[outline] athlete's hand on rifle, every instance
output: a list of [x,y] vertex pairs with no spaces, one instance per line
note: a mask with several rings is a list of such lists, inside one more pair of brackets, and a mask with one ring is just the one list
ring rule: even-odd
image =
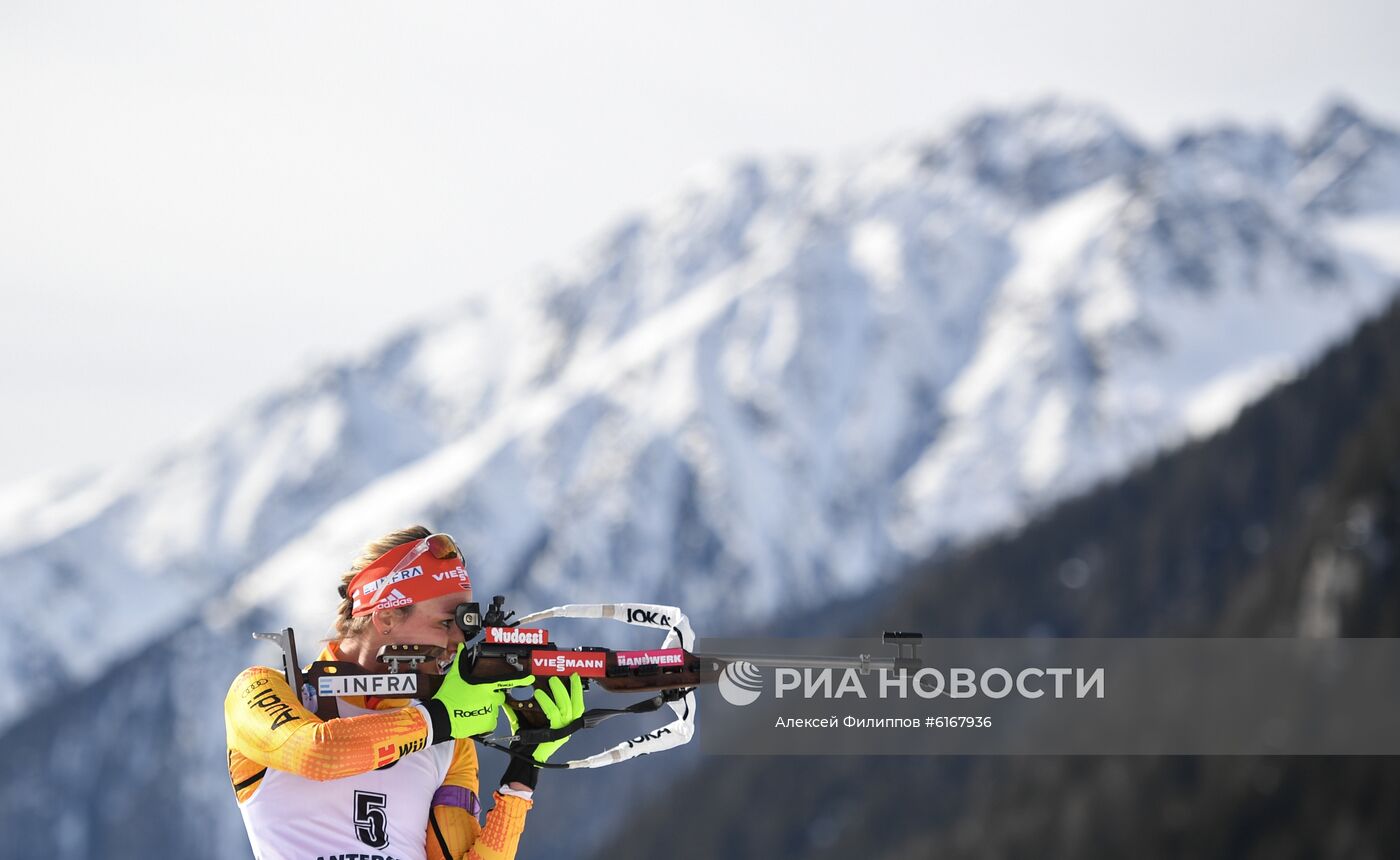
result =
[[[583,715],[584,709],[582,682],[579,674],[571,674],[568,690],[558,676],[549,677],[550,694],[538,688],[534,693],[535,700],[548,720],[550,729],[564,728]],[[568,735],[557,740],[539,744],[533,747],[533,760],[543,763],[573,735]],[[506,712],[513,735],[519,731],[517,716],[510,708]],[[529,746],[517,741],[510,746],[522,752],[532,752]]]
[[[582,682],[579,675],[575,674],[570,677],[568,690],[557,676],[550,677],[550,695],[541,690],[535,690],[535,700],[549,721],[549,728],[556,729],[563,728],[582,716],[584,712]],[[502,778],[502,785],[522,785],[535,789],[540,769],[537,764],[543,763],[571,737],[566,736],[558,740],[535,745],[525,744],[518,740],[511,743],[510,749],[520,755],[513,756]],[[518,719],[510,708],[506,711],[513,733],[519,733]]]
[[[494,681],[483,683],[470,683],[462,677],[467,668],[462,665],[461,657],[464,646],[459,645],[456,659],[447,671],[440,689],[426,705],[431,715],[443,714],[450,721],[452,738],[460,739],[494,731],[498,720],[498,712],[505,700],[505,690],[514,687],[532,685],[536,679],[533,675],[511,680]],[[439,720],[434,719],[435,727]],[[435,736],[434,740],[443,740]]]

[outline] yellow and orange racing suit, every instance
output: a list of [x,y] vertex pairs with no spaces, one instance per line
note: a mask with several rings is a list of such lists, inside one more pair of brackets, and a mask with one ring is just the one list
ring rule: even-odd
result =
[[[529,792],[496,791],[484,828],[479,821],[477,757],[473,740],[461,739],[430,745],[431,726],[423,711],[407,699],[341,698],[339,718],[324,721],[303,706],[281,672],[257,665],[242,672],[234,681],[225,700],[228,772],[258,860],[311,860],[347,857],[387,860],[503,860],[514,857],[532,799]],[[332,643],[317,658],[323,660],[344,660]]]

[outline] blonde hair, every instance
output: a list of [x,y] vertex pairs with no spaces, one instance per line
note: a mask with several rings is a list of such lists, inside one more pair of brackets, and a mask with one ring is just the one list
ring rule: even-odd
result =
[[[349,585],[354,576],[394,547],[430,536],[433,532],[421,525],[414,525],[384,535],[366,544],[347,572],[341,578],[339,592],[342,598],[338,608],[335,623],[336,639],[342,639],[356,635],[369,624],[370,616],[366,615],[357,617],[352,616],[353,602],[348,595]],[[409,605],[399,609],[406,615],[413,607]]]

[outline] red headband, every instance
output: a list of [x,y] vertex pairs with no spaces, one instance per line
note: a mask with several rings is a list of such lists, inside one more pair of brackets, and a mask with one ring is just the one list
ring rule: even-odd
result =
[[470,581],[461,556],[453,539],[446,534],[437,534],[392,548],[354,576],[349,585],[348,596],[352,601],[352,616],[368,615],[375,610],[406,606],[448,594],[470,591]]

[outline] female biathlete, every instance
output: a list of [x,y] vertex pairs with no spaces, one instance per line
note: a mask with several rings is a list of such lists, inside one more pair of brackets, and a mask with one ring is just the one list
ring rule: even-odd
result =
[[[336,698],[340,716],[325,721],[304,707],[281,672],[257,665],[242,672],[233,682],[225,702],[229,774],[257,860],[494,860],[514,857],[539,770],[532,762],[543,762],[568,739],[524,749],[527,756],[512,758],[481,827],[476,750],[471,737],[494,730],[507,687],[533,684],[534,676],[482,685],[463,681],[453,663],[438,694],[426,701],[364,697]],[[460,650],[463,636],[453,620],[456,606],[471,599],[471,588],[461,555],[452,539],[417,525],[371,542],[343,579],[335,635],[317,659],[350,661],[376,673],[388,670],[375,656],[385,644],[437,645],[449,655]],[[574,674],[567,689],[558,678],[550,678],[550,695],[536,690],[535,698],[555,729],[583,714],[582,681]]]

